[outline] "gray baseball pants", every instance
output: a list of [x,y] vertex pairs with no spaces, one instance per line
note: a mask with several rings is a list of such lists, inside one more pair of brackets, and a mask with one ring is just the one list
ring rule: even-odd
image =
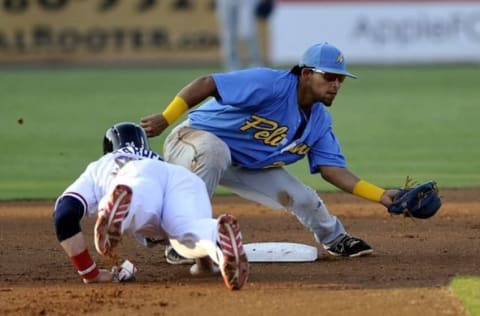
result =
[[330,245],[338,235],[346,232],[339,219],[329,213],[323,201],[313,189],[305,185],[297,178],[283,168],[260,169],[256,170],[248,169],[232,165],[230,149],[221,139],[209,132],[190,128],[188,119],[174,128],[167,137],[164,144],[164,158],[168,162],[186,167],[202,178],[206,184],[208,192],[212,198],[216,188],[219,184],[244,198],[261,204],[274,209],[285,209],[294,214],[303,225],[313,232],[316,240],[326,246]]

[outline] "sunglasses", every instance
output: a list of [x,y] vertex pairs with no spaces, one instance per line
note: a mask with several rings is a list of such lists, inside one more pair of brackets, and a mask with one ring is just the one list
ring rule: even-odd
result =
[[346,76],[344,75],[337,74],[325,72],[321,70],[313,68],[310,68],[312,72],[318,73],[321,74],[324,79],[328,82],[333,82],[337,80],[341,83],[345,80]]

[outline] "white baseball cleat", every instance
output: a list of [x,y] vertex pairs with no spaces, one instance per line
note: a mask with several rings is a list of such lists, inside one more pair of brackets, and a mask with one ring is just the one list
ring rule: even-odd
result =
[[132,192],[131,188],[125,185],[117,185],[109,198],[106,208],[104,208],[99,211],[94,230],[94,240],[96,249],[99,254],[104,255],[108,254],[113,248],[117,246],[121,239],[121,226],[123,219],[127,216],[132,197]]
[[236,218],[228,214],[223,214],[218,219],[218,231],[219,263],[220,271],[224,280],[224,282],[228,289],[233,290],[239,290],[246,283],[249,272],[249,265],[247,257],[243,247],[242,235]]

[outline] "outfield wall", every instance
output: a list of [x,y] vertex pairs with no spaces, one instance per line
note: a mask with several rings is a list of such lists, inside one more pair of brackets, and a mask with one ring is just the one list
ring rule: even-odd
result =
[[212,62],[219,59],[218,27],[212,0],[195,0],[191,6],[181,5],[182,1],[162,0],[0,0],[0,62],[55,62],[59,61],[88,62],[156,61],[167,62]]
[[[217,21],[213,5],[215,0],[0,0],[0,64],[39,62],[87,62],[91,63],[148,62],[179,64],[221,64]],[[300,53],[313,42],[328,41],[340,47],[350,63],[390,64],[397,63],[480,62],[480,0],[447,1],[443,0],[397,0],[276,0],[276,6],[267,28],[260,28],[267,61],[277,65],[297,63]]]
[[374,0],[367,1],[343,0],[318,0],[314,1],[302,0],[278,0],[277,8],[271,20],[270,49],[272,62],[276,64],[296,63],[302,51],[314,41],[327,41],[333,43],[342,49],[350,63],[388,64],[405,63],[480,62],[480,1],[446,1],[440,0],[422,1],[406,0],[402,1]]

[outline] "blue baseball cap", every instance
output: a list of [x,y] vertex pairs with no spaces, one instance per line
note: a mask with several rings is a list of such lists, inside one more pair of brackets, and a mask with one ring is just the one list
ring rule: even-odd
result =
[[345,59],[342,53],[339,49],[332,45],[326,42],[320,44],[316,44],[307,49],[302,56],[299,63],[299,67],[306,67],[311,68],[315,71],[323,73],[332,73],[337,74],[344,75],[348,77],[356,79],[357,77],[346,70],[346,66]]

